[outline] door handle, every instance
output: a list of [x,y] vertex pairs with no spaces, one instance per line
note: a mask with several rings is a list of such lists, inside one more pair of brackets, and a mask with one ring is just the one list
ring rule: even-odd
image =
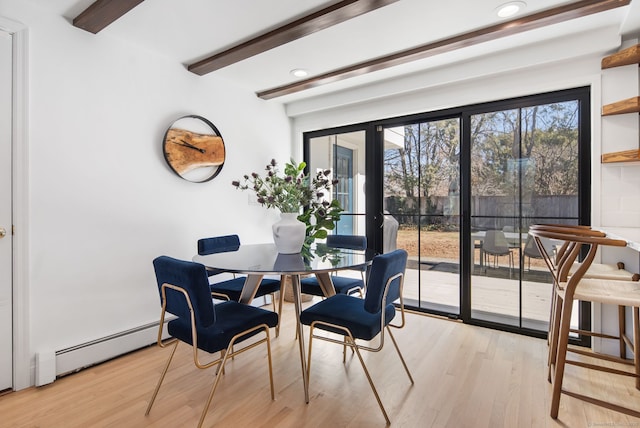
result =
[[0,238],[2,238],[6,236],[6,230],[4,228],[0,227]]

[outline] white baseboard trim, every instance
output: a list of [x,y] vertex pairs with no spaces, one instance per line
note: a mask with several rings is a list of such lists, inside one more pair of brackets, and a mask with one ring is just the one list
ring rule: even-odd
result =
[[[151,323],[146,325],[105,337],[64,349],[55,352],[56,375],[57,377],[76,372],[82,369],[108,360],[155,343],[157,339],[158,329],[158,323]],[[165,332],[162,337],[168,337]]]
[[[55,351],[55,376],[60,377],[100,363],[156,343],[158,331],[158,322],[141,326],[108,336],[61,350]],[[53,376],[47,375],[53,371],[53,367],[43,365],[52,363],[53,358],[49,358],[49,352],[45,351],[40,354],[43,367],[38,367],[38,360],[36,364],[36,373],[46,374],[35,381],[38,386],[47,383],[50,377],[53,382]],[[255,299],[251,304],[255,306],[261,306],[270,303],[269,295]],[[163,339],[169,337],[166,331],[166,323],[174,317],[166,317]]]

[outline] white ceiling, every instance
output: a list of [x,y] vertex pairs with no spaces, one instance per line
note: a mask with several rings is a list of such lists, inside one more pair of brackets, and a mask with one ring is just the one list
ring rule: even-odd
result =
[[[305,68],[313,76],[360,62],[503,22],[495,13],[496,8],[508,0],[402,0],[261,54],[200,77],[204,79],[224,78],[255,92],[294,82],[295,78],[288,73],[295,68]],[[118,38],[156,52],[178,63],[187,64],[211,55],[336,2],[318,0],[146,0],[93,37]],[[270,102],[288,102],[411,73],[457,61],[537,42],[615,24],[623,36],[640,37],[640,0],[633,0],[629,6],[573,20],[433,57],[275,99]],[[71,20],[90,5],[95,0],[34,0],[37,4]],[[525,15],[574,1],[545,0],[524,0],[528,6],[515,17]]]

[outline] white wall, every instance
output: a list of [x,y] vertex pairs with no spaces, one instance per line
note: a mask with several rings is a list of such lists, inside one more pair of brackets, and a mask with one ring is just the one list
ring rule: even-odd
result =
[[[157,256],[164,254],[189,260],[195,252],[197,238],[237,232],[243,242],[264,242],[270,240],[270,226],[278,214],[248,203],[248,195],[235,190],[229,183],[246,173],[261,170],[271,158],[286,160],[291,156],[290,124],[281,106],[259,100],[253,93],[211,76],[200,77],[188,72],[182,65],[103,34],[94,35],[72,26],[65,18],[47,12],[34,2],[0,0],[0,15],[22,23],[28,28],[29,44],[28,111],[28,198],[29,202],[28,283],[19,285],[28,288],[29,306],[18,310],[28,314],[29,337],[17,339],[29,341],[31,361],[20,361],[18,365],[33,365],[33,355],[40,350],[59,350],[152,322],[159,318],[159,302],[151,261]],[[215,123],[224,138],[227,151],[226,164],[217,178],[205,184],[188,183],[172,173],[163,159],[161,141],[167,125],[184,114],[200,114]]]
[[[640,227],[640,202],[637,196],[640,183],[640,167],[636,164],[618,164],[602,164],[602,202],[601,207],[602,225],[614,227]],[[638,149],[640,145],[640,116],[636,114],[624,114],[602,117],[602,145],[603,153]],[[602,105],[608,104],[640,95],[640,74],[637,63],[629,65],[602,70]],[[638,43],[638,38],[626,42],[622,47],[625,48]]]

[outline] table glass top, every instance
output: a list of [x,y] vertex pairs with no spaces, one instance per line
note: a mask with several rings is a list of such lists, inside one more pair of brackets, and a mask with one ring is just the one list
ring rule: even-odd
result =
[[323,244],[319,244],[310,250],[311,258],[305,258],[300,254],[279,254],[274,244],[255,244],[251,245],[242,245],[236,250],[206,255],[197,255],[193,257],[193,261],[203,264],[208,268],[238,273],[275,274],[300,274],[358,268],[369,265],[374,255],[373,250],[361,251],[344,249],[330,248]]

